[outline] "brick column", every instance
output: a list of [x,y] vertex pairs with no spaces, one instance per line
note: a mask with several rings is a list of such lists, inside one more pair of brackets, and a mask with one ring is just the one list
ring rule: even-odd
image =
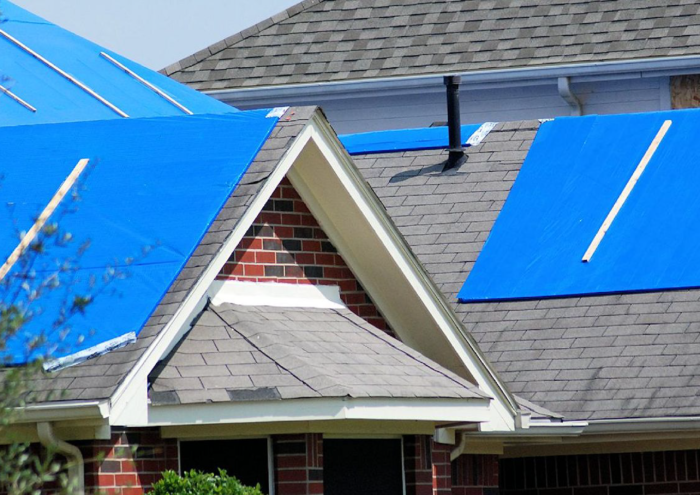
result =
[[499,463],[498,456],[494,455],[462,455],[452,462],[452,495],[494,495],[498,494],[499,476]]
[[439,443],[432,441],[432,491],[433,495],[452,495],[452,480],[450,454],[453,446]]
[[74,442],[81,448],[85,461],[85,485],[87,493],[131,495],[140,495],[148,491],[154,483],[160,479],[164,470],[178,470],[178,455],[177,442],[173,440],[162,440],[157,429],[119,430],[113,429],[112,438],[104,441]]
[[430,436],[422,435],[404,436],[404,466],[406,482],[406,495],[432,495],[433,490],[432,477],[432,450],[431,446],[432,440]]
[[273,438],[273,451],[275,463],[275,483],[277,495],[323,495],[323,438],[321,434],[301,434],[299,435],[278,435]]

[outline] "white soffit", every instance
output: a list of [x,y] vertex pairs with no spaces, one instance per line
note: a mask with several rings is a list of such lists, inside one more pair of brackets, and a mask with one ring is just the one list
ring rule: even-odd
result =
[[322,308],[341,309],[345,307],[340,297],[340,291],[338,286],[260,282],[224,281],[215,281],[209,289],[208,294],[212,302],[216,306],[227,303],[249,306],[262,306],[308,308]]

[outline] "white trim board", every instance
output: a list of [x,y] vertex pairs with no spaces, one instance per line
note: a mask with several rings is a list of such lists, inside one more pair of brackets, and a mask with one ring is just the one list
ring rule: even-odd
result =
[[249,306],[264,306],[302,308],[318,308],[341,309],[346,307],[340,297],[340,291],[338,286],[334,286],[303,284],[291,284],[264,282],[246,282],[231,280],[218,280],[213,282],[208,292],[212,304],[217,306],[227,303]]
[[229,402],[201,404],[149,406],[149,426],[205,425],[245,423],[258,423],[339,420],[381,420],[474,423],[488,421],[490,416],[487,399],[407,399],[403,398],[371,399],[352,399],[343,398],[302,399],[248,402]]

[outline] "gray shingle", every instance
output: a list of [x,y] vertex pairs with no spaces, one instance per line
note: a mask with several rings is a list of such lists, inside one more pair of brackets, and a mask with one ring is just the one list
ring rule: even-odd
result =
[[[440,234],[436,242],[426,245],[422,236],[409,229],[415,219],[395,205],[415,203],[421,196],[421,186],[430,183],[431,191],[449,190],[451,194],[441,196],[438,205],[444,213],[457,210],[467,212],[492,211],[496,216],[503,204],[472,193],[476,190],[494,189],[508,193],[520,168],[519,161],[512,161],[496,149],[507,149],[507,141],[518,141],[523,151],[531,145],[537,123],[500,123],[481,145],[467,150],[468,160],[456,174],[422,173],[424,169],[445,160],[445,154],[439,150],[407,153],[393,153],[380,158],[372,155],[356,156],[355,161],[384,204],[407,241],[455,309],[466,328],[476,339],[489,359],[512,390],[527,400],[572,419],[593,419],[630,417],[677,416],[700,413],[700,345],[700,290],[690,290],[577,297],[527,301],[458,304],[456,297],[494,223],[466,215],[448,226],[434,224],[430,232]],[[392,177],[394,169],[404,169],[407,177],[400,189],[391,188],[391,179],[381,182],[376,177]],[[477,240],[466,242],[458,234],[468,232],[471,225],[477,225]],[[414,167],[418,155],[423,165]],[[447,253],[455,253],[452,258],[440,258]],[[390,162],[392,167],[384,167],[383,160]]]
[[[233,401],[260,400],[265,397],[286,399],[308,397],[411,397],[434,398],[481,398],[485,397],[474,385],[446,370],[399,342],[387,336],[347,310],[298,308],[252,307],[225,304],[206,308],[200,321],[209,324],[215,318],[228,327],[229,340],[236,342],[237,351],[226,352],[228,366],[190,364],[179,358],[185,348],[191,357],[192,342],[206,342],[204,336],[211,333],[211,326],[197,324],[150,377],[153,403],[157,405],[162,396],[165,404],[173,403],[172,391],[179,403],[221,401],[220,389],[225,389]],[[265,362],[251,362],[250,357],[256,352],[268,358]],[[195,381],[165,377],[202,377]]]
[[682,0],[652,1],[603,0],[597,1],[566,0],[545,3],[535,0],[502,0],[498,2],[478,2],[471,0],[394,0],[390,3],[370,0],[307,0],[278,15],[164,69],[165,73],[200,90],[322,82],[341,80],[500,69],[700,54],[700,5]]

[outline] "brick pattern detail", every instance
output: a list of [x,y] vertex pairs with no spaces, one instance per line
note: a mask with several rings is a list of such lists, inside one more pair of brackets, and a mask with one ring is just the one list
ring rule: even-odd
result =
[[148,491],[154,483],[160,479],[164,470],[179,470],[177,441],[160,439],[158,429],[118,430],[113,429],[111,441],[74,442],[81,448],[85,461],[85,485],[87,493],[110,495],[141,495]]
[[682,75],[680,76],[672,76],[670,88],[671,94],[672,109],[695,108],[700,107],[700,75]]
[[376,327],[393,335],[383,317],[319,225],[289,181],[284,178],[235,251],[231,259],[225,264],[218,278],[245,281],[324,285],[336,285],[340,287],[341,297],[350,310]]
[[452,495],[452,480],[450,455],[452,446],[438,443],[433,441],[431,446],[432,454],[432,481],[433,495]]
[[278,435],[273,438],[273,443],[275,470],[275,486],[277,495],[323,495],[323,438],[321,434],[301,434],[299,435]]
[[499,460],[497,455],[462,455],[452,462],[452,495],[497,495],[499,492]]
[[404,466],[406,485],[406,495],[432,495],[433,491],[432,452],[432,440],[430,436],[420,435],[404,436],[403,446],[404,448]]
[[700,451],[680,451],[560,456],[511,459],[504,459],[500,461],[501,495],[620,495],[685,494],[700,494]]

